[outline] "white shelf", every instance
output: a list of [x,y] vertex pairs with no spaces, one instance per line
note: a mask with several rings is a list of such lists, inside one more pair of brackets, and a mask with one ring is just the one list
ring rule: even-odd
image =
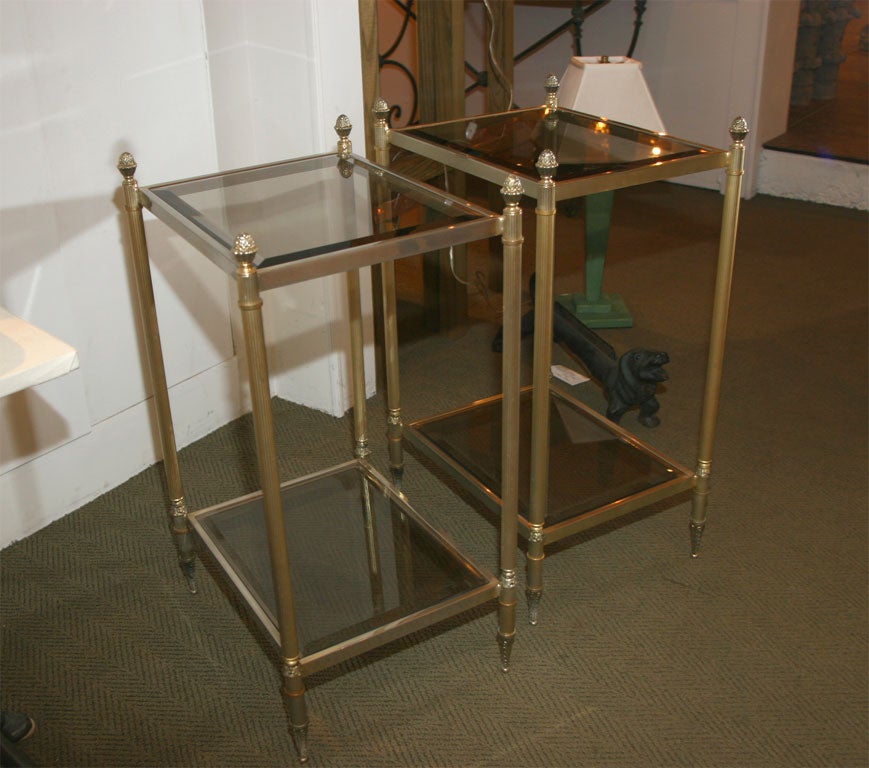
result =
[[78,368],[79,364],[76,350],[55,337],[0,307],[0,398],[68,373]]

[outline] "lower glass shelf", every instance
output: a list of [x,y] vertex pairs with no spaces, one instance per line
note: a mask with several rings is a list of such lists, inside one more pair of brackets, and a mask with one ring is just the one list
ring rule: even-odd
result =
[[[302,666],[306,675],[480,604],[497,595],[497,579],[472,563],[452,542],[414,512],[406,497],[395,489],[366,462],[357,460],[281,485]],[[190,514],[196,532],[276,642],[280,642],[262,493],[256,493]]]
[[[694,473],[669,459],[582,403],[550,387],[550,430],[548,508],[544,518],[544,532],[550,542],[578,532],[692,487]],[[502,397],[497,395],[438,416],[416,421],[408,425],[408,440],[443,465],[491,509],[501,509],[501,417]],[[520,434],[526,437],[520,445],[519,516],[520,532],[527,536],[530,530],[530,440],[532,420],[532,387],[522,389],[520,400]]]

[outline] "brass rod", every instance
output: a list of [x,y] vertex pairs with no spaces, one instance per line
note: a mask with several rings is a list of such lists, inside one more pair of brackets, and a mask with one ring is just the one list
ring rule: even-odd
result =
[[296,662],[300,657],[290,565],[277,461],[277,452],[272,409],[262,311],[262,300],[259,292],[257,271],[252,262],[256,254],[256,246],[251,235],[241,234],[236,238],[233,253],[239,264],[237,272],[238,303],[241,313],[250,384],[258,466],[264,505],[273,584],[276,598],[277,616],[282,656]]
[[[395,267],[393,261],[385,261],[380,266],[384,334],[383,339],[386,382],[387,416],[387,437],[391,470],[394,482],[400,482],[403,469],[403,452],[402,448],[403,428],[401,417],[400,384],[399,380],[398,335]],[[389,165],[389,141],[390,131],[387,121],[389,107],[385,100],[381,98],[375,102],[373,109],[375,117],[374,125],[375,155],[376,162],[384,166]],[[376,185],[377,203],[385,202],[386,193],[381,184]]]
[[691,515],[692,555],[696,556],[706,519],[713,448],[718,416],[726,336],[732,280],[742,181],[744,170],[745,138],[749,132],[744,118],[738,118],[731,124],[730,133],[733,141],[729,153],[717,267],[712,314],[710,341],[703,401],[694,494]]
[[370,449],[368,445],[366,403],[366,393],[363,348],[363,336],[361,302],[360,275],[358,270],[351,270],[346,273],[350,336],[350,360],[353,406],[355,448],[354,455],[358,458],[364,458],[369,455]]
[[502,671],[508,671],[510,653],[516,630],[516,572],[519,499],[520,381],[521,293],[522,266],[521,262],[523,238],[522,231],[522,212],[519,203],[522,193],[522,184],[516,176],[509,176],[501,190],[506,204],[503,213],[503,276],[502,439],[501,472],[502,481],[501,500],[499,622],[499,637]]
[[385,349],[388,431],[387,435],[391,468],[394,478],[400,477],[403,466],[403,455],[402,446],[403,426],[401,416],[398,346],[398,336],[395,267],[392,261],[381,264],[381,272],[384,318],[384,343]]
[[123,185],[126,218],[131,240],[135,281],[137,289],[144,334],[144,339],[149,366],[168,489],[172,500],[183,498],[181,478],[179,466],[158,321],[141,205],[138,193],[138,184],[131,175],[124,178]]
[[529,604],[529,621],[536,625],[538,606],[543,587],[542,567],[544,556],[544,549],[542,531],[548,506],[548,474],[550,430],[549,398],[552,336],[553,332],[552,304],[553,300],[555,202],[553,176],[558,164],[554,153],[547,149],[542,152],[537,162],[537,169],[541,176],[541,189],[536,210],[537,234],[535,265],[536,282],[534,304],[534,331],[530,487],[530,503],[529,518],[535,530],[530,538],[526,557],[527,577],[526,588]]
[[179,563],[186,579],[188,588],[194,594],[197,590],[195,580],[195,550],[185,502],[167,382],[144,224],[141,199],[134,175],[137,166],[132,154],[124,153],[119,157],[118,168],[122,175],[125,215],[131,242],[133,267],[156,414],[165,476],[170,497],[170,511],[172,530],[177,538]]

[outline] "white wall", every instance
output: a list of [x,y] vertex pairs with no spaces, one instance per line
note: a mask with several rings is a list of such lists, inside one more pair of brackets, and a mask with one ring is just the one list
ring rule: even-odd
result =
[[[221,170],[334,150],[337,138],[332,126],[340,113],[347,113],[356,127],[351,134],[359,154],[364,154],[364,127],[357,6],[354,0],[258,0],[249,3],[236,0],[203,0],[216,130],[216,146]],[[343,275],[276,290],[266,296],[265,313],[272,391],[280,396],[335,415],[343,414],[349,406],[348,349],[345,283]],[[370,394],[373,390],[373,352],[371,327],[370,278],[367,269],[363,276],[364,311],[368,341],[366,352]]]
[[[140,163],[137,177],[142,185],[333,148],[333,119],[342,110],[357,124],[356,141],[363,141],[356,0],[286,0],[282,2],[206,0],[101,3],[84,0],[1,0],[0,17],[0,305],[77,347],[81,367],[70,375],[0,400],[0,547],[26,535],[129,478],[158,457],[119,202],[118,154],[129,149]],[[233,339],[234,300],[230,281],[150,216],[146,222],[178,443],[184,446],[236,416],[243,409],[244,391]],[[304,291],[279,297],[268,320],[284,334],[305,339],[301,364],[282,358],[273,376],[276,392],[335,414],[347,406],[343,326],[332,319],[343,306],[343,283],[333,280],[307,284]]]

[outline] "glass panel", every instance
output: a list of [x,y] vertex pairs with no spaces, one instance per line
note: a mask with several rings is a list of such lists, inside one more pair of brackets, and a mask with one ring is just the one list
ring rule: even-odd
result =
[[484,211],[465,206],[432,190],[373,167],[355,158],[343,161],[332,154],[221,174],[149,188],[145,193],[155,196],[181,214],[187,224],[199,228],[230,250],[237,233],[248,232],[253,235],[258,247],[257,266],[261,268],[373,242],[446,226],[491,215]]
[[[597,423],[574,404],[553,394],[550,399],[549,505],[545,518],[545,525],[553,525],[636,494],[678,477],[671,467]],[[418,423],[413,428],[500,499],[501,493],[501,398],[495,398],[463,410]],[[530,439],[520,443],[520,514],[527,518],[530,500]],[[520,401],[520,428],[523,435],[531,435],[531,390],[523,390]]]
[[[487,584],[487,578],[431,534],[410,509],[355,464],[330,473],[283,487],[283,500],[299,637],[303,655],[314,653]],[[264,513],[260,496],[232,507],[195,513],[205,532],[273,624],[277,623]]]
[[548,148],[556,153],[559,164],[555,177],[555,182],[649,165],[668,160],[718,151],[680,141],[671,137],[567,110],[550,113],[543,107],[405,129],[401,133],[441,145],[514,172],[538,179],[534,164],[541,151]]

